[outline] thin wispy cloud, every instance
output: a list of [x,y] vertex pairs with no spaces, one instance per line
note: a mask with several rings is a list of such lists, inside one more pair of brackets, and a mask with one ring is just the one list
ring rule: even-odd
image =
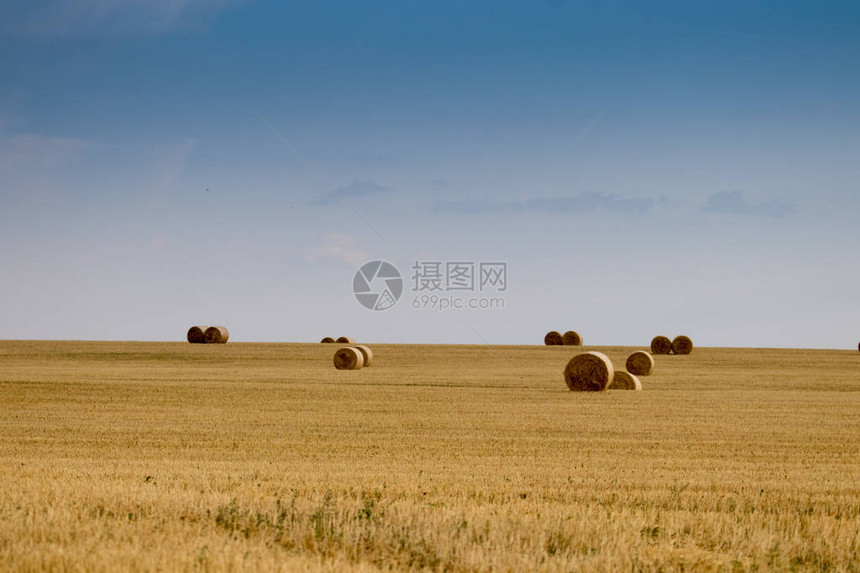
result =
[[[640,214],[649,212],[657,205],[665,201],[661,198],[637,198],[625,197],[613,194],[589,192],[583,192],[576,195],[541,198],[535,198],[512,205],[511,210],[525,212],[574,213],[589,213],[601,210],[618,213],[629,213]],[[438,201],[434,206],[435,212],[470,214],[486,212],[496,212],[506,207],[503,201],[487,200],[457,200],[455,201]]]
[[175,30],[209,25],[217,15],[228,9],[242,4],[242,0],[50,0],[7,7],[2,12],[5,29],[29,35],[60,36],[99,33],[110,33],[158,34]]
[[341,261],[353,266],[357,267],[371,259],[371,258],[356,245],[356,241],[350,234],[336,233],[330,233],[325,236],[322,243],[311,248],[308,254],[308,260],[313,261],[328,259],[332,259]]
[[592,212],[600,210],[623,213],[647,213],[660,201],[650,198],[632,198],[609,194],[589,192],[584,192],[574,196],[566,196],[551,198],[536,198],[526,201],[523,206],[523,210],[567,213],[576,212]]
[[188,138],[181,143],[167,146],[160,160],[160,164],[158,168],[158,179],[153,183],[152,193],[157,196],[162,196],[175,190],[181,178],[186,171],[189,157],[196,146],[196,140],[192,138]]
[[501,201],[491,200],[476,200],[465,199],[461,200],[441,200],[436,202],[433,206],[433,211],[439,213],[473,214],[491,212],[498,212],[505,208],[506,204]]
[[325,194],[318,198],[311,201],[309,205],[326,205],[335,203],[342,198],[348,200],[366,198],[372,196],[391,192],[391,188],[377,183],[370,180],[356,180],[348,185],[338,188],[336,192],[330,192]]
[[705,212],[731,214],[754,215],[778,218],[794,213],[796,209],[795,203],[787,201],[773,200],[756,203],[749,202],[745,200],[741,191],[722,191],[710,195],[703,209]]

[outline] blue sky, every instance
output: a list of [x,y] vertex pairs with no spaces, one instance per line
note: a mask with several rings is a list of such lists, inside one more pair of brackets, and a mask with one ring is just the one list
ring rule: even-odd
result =
[[[191,324],[226,324],[237,341],[304,341],[345,334],[367,342],[535,343],[550,329],[580,331],[588,344],[646,345],[654,334],[689,334],[699,345],[854,348],[860,338],[858,231],[860,161],[860,6],[842,2],[423,2],[293,2],[174,0],[49,0],[3,4],[0,21],[0,338],[174,340]],[[509,274],[503,309],[437,312],[412,309],[412,291],[387,311],[366,311],[351,294],[352,278],[362,261],[389,259],[409,281],[413,261],[505,261]]]

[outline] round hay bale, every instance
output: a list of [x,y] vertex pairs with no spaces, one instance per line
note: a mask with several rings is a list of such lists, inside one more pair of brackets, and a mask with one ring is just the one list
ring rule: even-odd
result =
[[187,342],[195,344],[201,344],[205,343],[204,334],[208,326],[192,326],[187,333]]
[[568,331],[563,334],[562,339],[562,344],[569,346],[580,346],[583,344],[583,340],[580,334],[574,331]]
[[342,347],[336,351],[333,360],[335,368],[339,370],[353,370],[362,368],[364,364],[363,353],[358,349],[351,347]]
[[204,335],[205,342],[208,344],[223,344],[227,343],[229,336],[228,330],[223,326],[211,326],[205,330]]
[[544,339],[544,343],[549,346],[552,345],[563,345],[563,337],[559,332],[555,331],[550,331],[552,332],[547,333]]
[[321,343],[334,343],[336,342],[334,338],[330,337],[324,337],[321,341]]
[[601,353],[593,351],[589,351],[574,356],[568,363],[564,371],[565,381],[570,391],[602,391],[611,383],[614,377],[614,369],[612,363],[608,357]]
[[340,337],[335,341],[340,344],[354,344],[355,340],[351,338],[343,336]]
[[667,336],[658,335],[653,338],[650,346],[652,355],[668,355],[672,349],[672,342]]
[[640,380],[636,376],[625,371],[616,371],[614,374],[613,380],[607,389],[630,390],[642,390],[642,385]]
[[367,367],[371,366],[373,359],[373,354],[371,350],[368,346],[364,345],[355,345],[354,348],[360,351],[363,356],[363,366]]
[[684,335],[679,335],[673,339],[672,344],[672,349],[675,354],[680,355],[687,355],[691,353],[693,349],[693,344],[692,340],[688,337]]
[[655,365],[655,361],[652,355],[643,351],[636,351],[629,356],[626,361],[626,368],[629,373],[635,375],[642,375],[646,376],[652,374]]

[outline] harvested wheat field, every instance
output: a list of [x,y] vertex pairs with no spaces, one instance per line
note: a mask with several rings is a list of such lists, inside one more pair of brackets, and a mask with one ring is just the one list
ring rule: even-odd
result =
[[[0,342],[0,570],[374,571],[378,569],[452,571],[742,571],[746,570],[857,571],[860,558],[860,360],[856,351],[728,349],[699,348],[685,360],[663,360],[643,391],[569,392],[562,371],[574,353],[533,347],[374,345],[374,367],[355,371],[334,371],[330,346],[315,344],[264,344],[192,345],[180,343]],[[620,367],[633,348],[594,347]]]

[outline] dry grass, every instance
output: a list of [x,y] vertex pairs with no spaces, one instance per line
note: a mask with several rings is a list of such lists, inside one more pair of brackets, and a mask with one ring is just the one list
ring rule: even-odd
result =
[[[860,383],[857,351],[740,350],[699,348],[684,360],[665,360],[642,392],[570,393],[560,375],[571,354],[533,347],[375,346],[377,365],[354,376],[331,369],[331,347],[317,344],[230,344],[219,347],[174,343],[0,342],[0,570],[134,571],[340,571],[344,570],[553,571],[857,571],[860,560]],[[632,348],[599,348],[620,365]]]

